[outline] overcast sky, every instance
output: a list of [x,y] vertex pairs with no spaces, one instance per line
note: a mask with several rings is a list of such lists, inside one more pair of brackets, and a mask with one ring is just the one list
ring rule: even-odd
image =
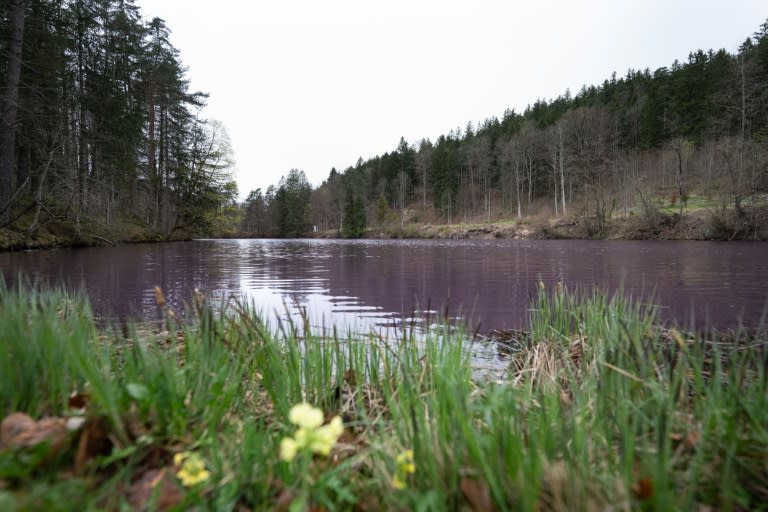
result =
[[439,135],[492,116],[501,117],[506,107],[521,111],[538,98],[555,98],[569,88],[575,95],[583,84],[599,84],[615,70],[620,76],[630,69],[667,67],[674,59],[685,60],[692,49],[725,48],[732,52],[768,18],[767,0],[580,0],[493,1],[409,0],[284,0],[280,1],[206,0],[136,0],[146,18],[161,16],[172,32],[171,41],[179,49],[193,88],[211,94],[203,116],[221,121],[229,133],[237,162],[236,177],[242,198],[253,189],[274,184],[293,167],[304,170],[313,186],[322,183],[332,167],[342,170],[358,161],[395,149],[402,135],[413,145],[426,136],[434,141]]

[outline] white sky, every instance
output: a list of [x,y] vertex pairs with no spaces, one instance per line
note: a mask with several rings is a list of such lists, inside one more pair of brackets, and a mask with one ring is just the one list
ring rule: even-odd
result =
[[686,61],[689,51],[725,48],[732,52],[768,18],[767,0],[478,0],[459,2],[451,0],[253,0],[137,0],[145,18],[162,17],[172,32],[171,41],[181,52],[182,62],[188,67],[192,88],[211,94],[204,116],[221,121],[229,132],[237,164],[236,177],[242,199],[253,189],[274,184],[293,167],[304,170],[314,187],[326,179],[332,166],[342,170],[358,161],[395,149],[402,135],[411,144],[425,137],[435,140],[439,135],[492,116],[501,117],[506,107],[521,111],[538,98],[553,98],[570,88],[575,95],[583,84],[599,84],[614,71],[623,76],[629,68],[654,70],[677,59]]

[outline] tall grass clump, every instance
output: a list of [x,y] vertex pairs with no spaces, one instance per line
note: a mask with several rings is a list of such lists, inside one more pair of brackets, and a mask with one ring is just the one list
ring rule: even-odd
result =
[[41,424],[45,418],[82,419],[68,434],[66,443],[40,450],[25,437],[6,436],[0,445],[0,504],[5,509],[54,509],[57,502],[84,509],[337,510],[646,510],[755,509],[768,501],[768,392],[765,373],[768,360],[764,334],[739,331],[726,339],[712,335],[694,335],[660,325],[651,306],[617,294],[542,289],[531,307],[530,331],[523,349],[512,356],[504,378],[483,377],[472,369],[472,338],[446,325],[419,336],[407,331],[395,337],[314,333],[309,325],[269,324],[253,305],[236,302],[214,309],[198,294],[185,322],[167,308],[164,325],[133,325],[126,330],[96,328],[86,300],[63,292],[0,288],[0,363],[0,414],[4,419],[22,411]]
[[66,409],[69,394],[85,385],[84,375],[95,373],[97,362],[82,356],[93,349],[88,343],[96,337],[93,319],[90,309],[82,297],[68,295],[59,290],[43,292],[35,288],[20,288],[11,291],[0,278],[0,404],[0,411],[23,411],[35,416],[60,413]]

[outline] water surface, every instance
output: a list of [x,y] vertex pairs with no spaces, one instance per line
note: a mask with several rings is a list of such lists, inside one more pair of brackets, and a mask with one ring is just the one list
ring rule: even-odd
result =
[[240,240],[202,240],[180,243],[125,245],[118,247],[67,249],[0,254],[0,270],[11,282],[19,272],[46,283],[86,289],[98,315],[106,317],[153,319],[159,316],[153,290],[158,284],[176,309],[182,310],[196,288],[215,300],[232,296],[247,298],[265,312],[287,318],[305,307],[316,326],[329,325],[367,329],[397,325],[422,310],[440,311],[469,320],[471,328],[481,330],[525,328],[528,308],[540,278],[549,287],[560,279],[568,286],[617,288],[622,282],[625,290],[637,297],[647,297],[653,292],[663,318],[685,325],[735,327],[740,320],[756,326],[765,310],[768,278],[768,244],[747,242],[629,241],[536,241],[516,240],[450,241]]

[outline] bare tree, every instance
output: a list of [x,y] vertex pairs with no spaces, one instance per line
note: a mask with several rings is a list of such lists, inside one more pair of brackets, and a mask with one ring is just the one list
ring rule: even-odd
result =
[[680,203],[679,215],[682,216],[684,207],[687,202],[686,171],[688,165],[688,161],[693,152],[693,144],[689,141],[681,137],[676,137],[669,143],[674,152],[676,157],[677,177],[678,194]]
[[594,230],[588,226],[589,231],[596,231],[599,235],[605,231],[606,224],[611,215],[614,204],[609,198],[609,191],[606,176],[609,172],[612,125],[608,112],[601,108],[589,106],[569,111],[565,116],[565,120],[568,126],[569,142],[572,149],[571,155],[574,169],[578,174],[584,189],[585,213],[588,214],[590,201],[594,202],[594,218],[596,225]]
[[536,168],[537,161],[540,148],[540,141],[541,133],[530,123],[526,123],[518,135],[519,141],[519,151],[527,185],[527,205],[530,210],[533,199]]
[[522,207],[520,195],[521,193],[521,157],[518,137],[513,137],[501,146],[501,159],[507,172],[505,173],[510,195],[515,197],[517,217],[518,221],[522,219]]
[[420,144],[415,159],[415,163],[416,169],[421,179],[422,207],[426,212],[427,202],[428,176],[432,157],[433,149],[431,142],[427,139],[423,139]]
[[481,183],[483,192],[483,207],[485,214],[486,222],[490,222],[491,218],[491,187],[492,181],[491,156],[491,151],[490,142],[487,136],[479,136],[472,141],[469,153],[468,166],[475,171],[472,174],[477,176],[479,182]]
[[557,125],[558,139],[559,160],[560,174],[560,186],[562,201],[562,210],[563,216],[567,216],[566,207],[565,184],[565,140],[563,134],[563,123],[559,121]]

